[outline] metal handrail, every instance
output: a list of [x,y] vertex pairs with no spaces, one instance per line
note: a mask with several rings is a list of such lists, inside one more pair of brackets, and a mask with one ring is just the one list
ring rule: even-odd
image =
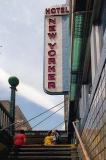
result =
[[86,160],[91,160],[86,150],[81,138],[77,128],[75,124],[76,121],[71,123],[73,124],[75,131],[76,135],[78,139],[82,150]]
[[9,129],[11,126],[22,123],[23,122],[15,122],[13,123],[12,123],[9,125],[5,127],[0,129],[0,131],[3,131]]
[[1,102],[0,105],[0,111],[3,111],[6,115],[7,116],[11,119],[12,122],[12,119],[9,113],[4,107]]
[[0,131],[3,127],[4,129],[7,125],[8,127],[9,122],[13,123],[12,122],[12,118],[9,113],[3,106],[0,102]]

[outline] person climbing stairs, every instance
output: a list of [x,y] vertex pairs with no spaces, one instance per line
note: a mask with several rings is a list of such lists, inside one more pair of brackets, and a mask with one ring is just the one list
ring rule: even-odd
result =
[[47,133],[47,131],[38,131],[34,132],[26,133],[27,135],[27,140],[25,145],[20,146],[20,147],[17,152],[14,152],[12,149],[8,156],[8,160],[41,160],[79,160],[79,156],[77,148],[77,145],[73,144],[68,144],[66,133],[65,131],[61,131],[61,134],[64,135],[60,138],[62,138],[62,142],[61,144],[51,145],[44,145],[43,142],[44,138]]

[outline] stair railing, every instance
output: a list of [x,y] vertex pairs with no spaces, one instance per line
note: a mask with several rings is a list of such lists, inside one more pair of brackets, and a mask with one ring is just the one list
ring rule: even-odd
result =
[[75,121],[71,123],[73,124],[75,131],[76,135],[78,139],[83,153],[85,158],[85,160],[91,160],[85,148],[84,143],[83,143],[80,135],[76,126],[76,123],[78,122]]
[[[2,104],[0,102],[0,130],[1,130],[7,126],[8,126],[11,121],[12,123],[12,119],[8,111],[4,108]],[[8,130],[9,133],[12,131]]]
[[[8,130],[10,127],[14,125],[19,125],[20,124],[20,122],[15,122],[10,124],[10,125],[6,126],[3,128],[0,129],[0,131]],[[21,122],[21,123],[23,123]]]

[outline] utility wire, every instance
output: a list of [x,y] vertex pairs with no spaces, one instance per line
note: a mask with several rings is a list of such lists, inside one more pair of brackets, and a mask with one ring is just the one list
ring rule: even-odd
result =
[[64,121],[60,123],[51,130],[54,130],[58,127],[64,123],[66,122]]
[[[45,111],[41,113],[36,116],[35,116],[32,118],[24,122],[17,126],[15,127],[17,128],[24,125],[25,124],[33,120],[34,119],[35,119],[44,114],[48,112],[54,108],[62,104],[63,103],[65,102],[63,100],[62,102],[56,105]],[[54,111],[54,113],[55,113],[55,112]]]
[[[35,119],[40,116],[48,112],[54,108],[58,106],[67,101],[69,100],[64,100],[66,101],[63,101],[56,105],[45,111],[41,113],[36,116],[35,116],[32,118],[28,120],[23,122],[24,123],[21,122],[22,123],[14,128],[17,128],[24,125],[25,124],[29,122],[34,119]],[[19,122],[15,122],[11,124],[10,125],[5,127],[1,129],[0,130],[1,131],[7,129],[12,126],[19,123]]]
[[63,105],[62,107],[58,109],[58,110],[51,114],[47,117],[45,118],[34,126],[33,125],[32,130],[34,128],[49,118],[53,115],[64,107]]

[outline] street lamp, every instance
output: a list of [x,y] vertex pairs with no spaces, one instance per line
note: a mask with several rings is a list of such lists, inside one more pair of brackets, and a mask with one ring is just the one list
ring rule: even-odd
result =
[[16,87],[17,87],[19,83],[19,79],[17,77],[13,76],[14,77],[10,77],[8,80],[8,81],[11,86],[10,89],[11,87],[11,95],[10,108],[10,114],[12,121],[10,122],[11,127],[10,126],[11,130],[13,136],[14,135],[14,131],[15,127],[14,125],[11,125],[12,124],[15,122],[15,95]]

